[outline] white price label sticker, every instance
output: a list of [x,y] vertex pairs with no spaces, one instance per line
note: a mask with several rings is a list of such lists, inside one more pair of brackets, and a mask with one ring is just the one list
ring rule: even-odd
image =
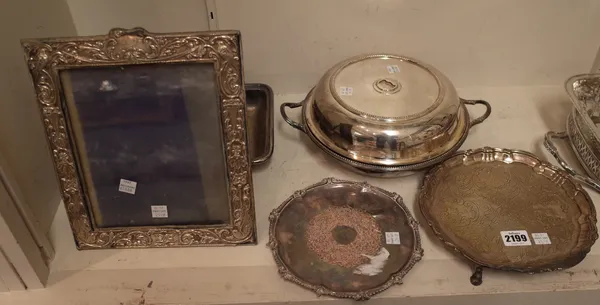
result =
[[137,185],[137,182],[132,181],[124,179],[120,179],[120,182],[118,190],[121,192],[132,194],[132,195],[135,194]]
[[400,237],[399,232],[385,232],[386,244],[400,244]]
[[390,74],[397,73],[401,72],[400,71],[399,67],[397,66],[399,65],[389,65],[388,64],[387,69]]
[[551,244],[551,241],[547,233],[531,233],[531,235],[536,245],[544,245]]
[[502,231],[500,232],[505,246],[528,246],[532,245],[528,234],[527,231],[523,230],[515,230],[513,231]]
[[340,87],[340,95],[345,96],[351,96],[353,93],[353,88],[351,87]]
[[151,206],[152,218],[168,218],[168,210],[166,205],[153,205]]

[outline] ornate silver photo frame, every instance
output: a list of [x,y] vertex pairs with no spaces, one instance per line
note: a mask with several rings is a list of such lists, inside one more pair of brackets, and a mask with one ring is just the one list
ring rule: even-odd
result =
[[64,202],[78,249],[165,247],[213,245],[232,245],[256,242],[253,188],[246,136],[244,83],[241,60],[240,32],[232,31],[156,34],[140,28],[127,29],[117,28],[102,36],[37,39],[22,42]]

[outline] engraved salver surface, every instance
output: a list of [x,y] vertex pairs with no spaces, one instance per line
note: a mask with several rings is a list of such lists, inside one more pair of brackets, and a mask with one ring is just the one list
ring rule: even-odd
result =
[[[403,203],[400,196],[363,183],[344,181],[328,178],[319,183],[297,192],[271,213],[270,237],[269,244],[282,277],[314,291],[320,295],[324,294],[342,298],[365,299],[395,284],[400,284],[404,276],[421,257],[422,252],[417,223]],[[386,243],[386,232],[395,232],[398,236],[397,242]]]
[[[487,148],[459,153],[442,164],[432,169],[425,178],[419,196],[419,204],[423,214],[438,237],[451,247],[479,265],[502,269],[530,272],[545,271],[570,267],[582,260],[597,238],[595,210],[590,198],[581,187],[570,180],[565,173],[525,152]],[[500,233],[509,231],[527,231],[525,235],[529,241],[516,246],[507,246],[503,239],[512,240]],[[550,245],[531,243],[532,233],[546,233],[551,241]]]

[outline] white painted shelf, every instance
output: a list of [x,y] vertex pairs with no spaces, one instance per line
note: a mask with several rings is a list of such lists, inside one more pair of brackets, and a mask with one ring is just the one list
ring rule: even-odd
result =
[[[362,181],[399,193],[418,220],[423,218],[415,207],[415,196],[422,174],[394,179],[369,178],[350,172],[333,162],[302,134],[285,123],[279,115],[278,105],[285,101],[297,101],[303,99],[301,95],[276,96],[275,123],[275,151],[269,163],[254,170],[254,181],[259,244],[254,246],[168,249],[76,251],[64,209],[60,208],[55,218],[51,233],[56,250],[47,289],[0,294],[0,304],[56,304],[64,305],[87,304],[101,305],[154,304],[228,304],[233,303],[348,302],[316,297],[313,293],[281,279],[278,274],[269,250],[265,245],[268,238],[268,214],[293,192],[329,176]],[[428,227],[421,225],[421,236],[423,240],[424,258],[406,277],[403,285],[393,287],[373,298],[370,303],[385,304],[400,301],[404,304],[528,304],[536,302],[547,304],[597,304],[600,294],[600,249],[597,245],[583,262],[571,270],[533,275],[484,270],[484,284],[476,288],[468,282],[472,271],[466,262],[445,249],[438,240],[433,238]],[[493,110],[489,119],[471,130],[463,149],[490,146],[528,150],[547,159],[552,157],[543,149],[542,138],[547,130],[563,130],[566,116],[572,106],[561,87],[487,87],[458,89],[463,98],[483,98],[491,103]],[[475,107],[468,107],[473,116],[479,115],[484,109]],[[593,200],[600,203],[600,195],[590,192]],[[561,293],[540,293],[549,291],[564,291]],[[563,144],[562,151],[567,151],[567,146]],[[292,110],[296,115],[300,110]]]

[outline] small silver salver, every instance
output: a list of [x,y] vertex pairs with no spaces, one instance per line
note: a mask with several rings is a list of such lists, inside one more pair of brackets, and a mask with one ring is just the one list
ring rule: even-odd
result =
[[329,178],[296,192],[270,214],[269,244],[280,274],[283,278],[322,295],[359,300],[365,300],[395,284],[400,284],[407,273],[423,256],[417,222],[404,204],[400,196],[370,185],[365,182],[360,183]]

